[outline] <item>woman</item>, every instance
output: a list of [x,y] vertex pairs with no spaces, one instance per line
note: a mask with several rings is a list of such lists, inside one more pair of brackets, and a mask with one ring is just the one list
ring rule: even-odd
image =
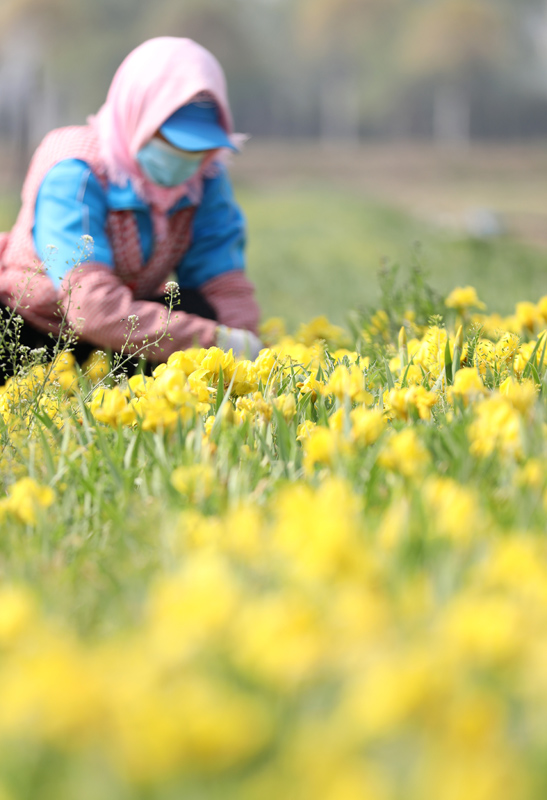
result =
[[[105,349],[138,353],[154,361],[164,361],[172,352],[194,345],[233,348],[235,353],[256,357],[261,344],[255,333],[259,315],[253,288],[244,272],[245,223],[233,195],[223,162],[225,155],[236,148],[223,70],[212,54],[190,39],[163,37],[147,41],[128,55],[114,76],[105,104],[87,125],[55,130],[46,137],[34,155],[23,189],[21,210],[11,233],[0,235],[0,301],[24,317],[23,343],[36,347],[45,345],[47,333],[57,336],[67,323],[81,342]],[[177,303],[172,313],[165,308],[165,283],[174,276],[179,286]]]

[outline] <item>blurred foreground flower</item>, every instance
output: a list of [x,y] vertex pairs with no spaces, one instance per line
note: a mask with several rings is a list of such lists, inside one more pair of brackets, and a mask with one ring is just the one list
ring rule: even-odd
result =
[[45,509],[51,506],[55,499],[55,494],[51,488],[39,485],[35,480],[29,477],[24,477],[8,488],[8,497],[0,500],[0,520],[4,514],[9,513],[22,523],[32,525],[36,523],[38,515],[41,509]]

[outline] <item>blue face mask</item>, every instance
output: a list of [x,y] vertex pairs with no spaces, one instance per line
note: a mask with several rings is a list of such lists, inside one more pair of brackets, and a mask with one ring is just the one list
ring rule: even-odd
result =
[[137,153],[136,158],[146,176],[152,181],[163,187],[173,187],[181,184],[193,177],[200,168],[204,155],[203,153],[186,153],[174,147],[167,142],[157,138],[153,138]]

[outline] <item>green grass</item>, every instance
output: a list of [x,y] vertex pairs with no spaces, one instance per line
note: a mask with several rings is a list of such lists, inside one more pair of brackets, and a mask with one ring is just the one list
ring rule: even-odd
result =
[[404,272],[419,263],[434,288],[445,295],[456,285],[474,285],[491,310],[507,313],[513,309],[515,300],[536,300],[547,292],[547,254],[505,237],[489,241],[478,241],[467,238],[454,238],[409,216],[349,191],[322,185],[308,188],[278,189],[239,187],[237,196],[248,218],[249,236],[249,272],[256,284],[259,300],[265,316],[283,316],[291,325],[324,313],[335,322],[343,321],[348,310],[374,304],[379,296],[377,274],[383,263],[398,263]]

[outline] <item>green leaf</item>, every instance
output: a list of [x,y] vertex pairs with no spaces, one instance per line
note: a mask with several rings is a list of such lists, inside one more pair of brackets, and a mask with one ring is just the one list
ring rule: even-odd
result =
[[387,359],[384,358],[384,362],[386,371],[386,379],[388,386],[390,390],[394,388],[395,384]]
[[216,399],[215,406],[215,414],[217,413],[223,402],[224,396],[224,378],[222,366],[220,366],[219,371],[218,383]]
[[546,334],[542,334],[543,338],[543,346],[539,364],[538,367],[538,373],[541,375],[543,371],[544,362],[547,345],[547,336],[544,335]]
[[291,460],[294,441],[294,438],[281,411],[274,406],[273,409],[274,418],[276,423],[276,438],[282,460],[287,464]]
[[450,345],[448,337],[447,337],[444,354],[445,372],[447,384],[451,384],[453,380],[452,357],[450,350]]
[[537,342],[523,372],[523,378],[529,378],[533,371],[537,376],[537,354],[540,346],[542,342],[542,337],[544,334],[539,337]]

